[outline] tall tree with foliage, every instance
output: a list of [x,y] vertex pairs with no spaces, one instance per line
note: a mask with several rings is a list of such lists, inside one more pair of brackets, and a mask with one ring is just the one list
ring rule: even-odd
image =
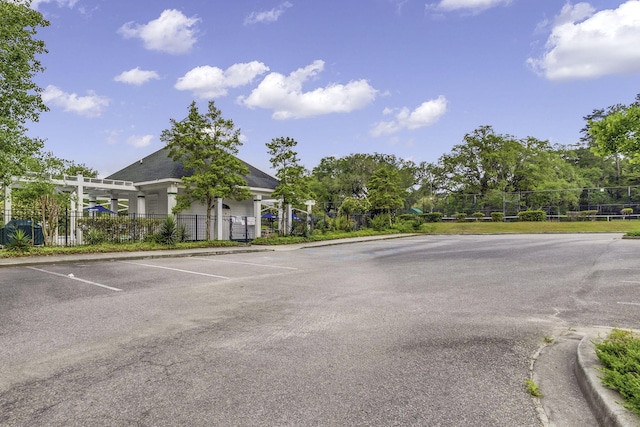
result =
[[98,172],[82,164],[77,164],[72,161],[58,158],[48,152],[26,160],[26,166],[29,172],[27,180],[21,182],[19,187],[13,190],[13,204],[15,208],[21,215],[26,217],[37,218],[41,225],[44,238],[47,245],[55,244],[60,215],[69,205],[71,198],[70,194],[60,191],[58,187],[51,182],[51,178],[60,179],[66,175],[74,175],[78,172],[82,172],[85,177],[96,177]]
[[40,13],[30,8],[31,0],[0,0],[0,185],[8,185],[12,176],[20,176],[24,174],[26,160],[39,152],[43,145],[43,140],[27,136],[26,122],[38,122],[40,112],[48,110],[41,98],[42,89],[33,82],[34,76],[45,69],[36,56],[47,53],[44,42],[35,38],[38,29],[50,25]]
[[[468,208],[466,200],[474,201],[473,209],[482,209],[477,203],[492,208],[502,205],[503,193],[516,192],[526,192],[540,190],[557,190],[555,194],[563,197],[563,205],[578,203],[576,193],[564,190],[583,186],[583,182],[572,166],[548,142],[529,137],[519,139],[513,136],[498,134],[489,126],[483,126],[465,135],[463,144],[454,146],[451,153],[443,155],[436,166],[431,170],[439,177],[432,181],[444,186],[442,191],[461,195],[461,205],[456,207],[462,211]],[[538,205],[541,201],[531,199],[531,203]],[[547,204],[552,199],[546,197]]]
[[611,116],[618,116],[625,113],[627,109],[634,109],[640,107],[640,94],[638,94],[633,103],[628,106],[621,104],[617,104],[604,108],[596,109],[590,114],[582,118],[586,121],[586,125],[581,129],[581,135],[580,142],[585,145],[605,160],[613,159],[615,165],[616,177],[614,185],[618,185],[623,184],[622,179],[624,165],[625,159],[619,147],[614,147],[610,145],[606,150],[602,150],[594,135],[591,131],[595,126],[597,132],[602,135],[602,129],[609,125],[603,124],[598,124]]
[[236,157],[241,143],[239,139],[240,130],[235,128],[232,119],[224,119],[220,110],[215,107],[214,101],[209,101],[207,113],[200,113],[194,101],[190,104],[187,117],[181,121],[171,120],[171,128],[163,131],[160,139],[165,143],[171,159],[183,163],[185,170],[192,171],[192,175],[183,177],[182,181],[185,186],[184,193],[178,195],[174,213],[188,209],[194,201],[202,203],[206,206],[206,234],[208,239],[211,234],[211,212],[215,198],[232,198],[236,200],[244,200],[252,197],[244,177],[250,173],[246,164]]
[[600,120],[596,121],[592,120],[589,123],[589,134],[594,138],[595,146],[593,147],[596,154],[603,155],[610,155],[615,153],[619,153],[629,158],[633,161],[640,161],[640,95],[637,102],[631,105],[622,107],[610,113]]
[[323,158],[318,166],[312,170],[312,188],[321,202],[328,202],[327,210],[338,211],[342,202],[348,198],[365,199],[368,193],[368,182],[376,171],[382,167],[388,167],[397,170],[400,178],[400,184],[408,193],[417,182],[417,173],[418,169],[414,163],[408,160],[400,159],[393,155],[376,153],[372,154],[353,154],[341,158],[331,157]]
[[404,198],[406,195],[406,190],[402,187],[400,175],[398,171],[389,167],[380,167],[373,175],[368,183],[368,200],[372,210],[389,214],[390,226],[391,224],[391,214],[397,209],[401,208],[404,203]]
[[[279,137],[266,144],[270,158],[271,165],[276,171],[276,177],[279,181],[279,185],[275,189],[271,196],[281,199],[284,205],[299,205],[311,198],[311,193],[307,177],[303,166],[299,164],[299,160],[294,149],[297,145],[297,141],[289,137]],[[281,232],[285,233],[289,230],[291,218],[286,218]]]

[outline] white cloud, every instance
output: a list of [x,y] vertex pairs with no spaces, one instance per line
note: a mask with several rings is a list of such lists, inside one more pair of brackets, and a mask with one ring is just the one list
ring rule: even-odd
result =
[[468,10],[474,12],[479,12],[497,6],[510,4],[512,0],[441,0],[436,4],[427,4],[427,8],[447,12],[461,10]]
[[196,42],[196,32],[195,25],[201,20],[195,17],[189,18],[176,9],[167,9],[162,12],[159,18],[153,20],[146,24],[137,24],[130,22],[123,25],[118,31],[124,38],[139,38],[143,40],[145,48],[174,54],[179,54],[188,53]]
[[245,18],[244,25],[249,25],[259,23],[269,23],[276,22],[285,11],[294,5],[287,1],[276,8],[272,9],[268,11],[258,12],[252,12],[249,16]]
[[152,135],[145,135],[139,136],[136,135],[128,137],[126,143],[137,148],[141,148],[146,147],[150,145],[152,141],[154,136]]
[[161,79],[157,72],[153,71],[142,70],[138,67],[135,68],[124,72],[115,77],[114,76],[114,81],[134,85],[139,86],[147,82],[152,79]]
[[324,61],[318,60],[308,66],[294,71],[287,76],[275,72],[267,75],[259,85],[248,97],[240,97],[238,102],[250,108],[257,107],[274,110],[272,117],[280,120],[285,119],[309,117],[333,113],[343,113],[362,108],[374,100],[378,92],[365,80],[352,81],[344,85],[333,83],[323,88],[318,88],[308,92],[303,92],[302,87],[307,80],[318,75],[324,68]]
[[60,7],[65,7],[73,8],[73,6],[79,1],[77,0],[33,0],[31,4],[31,8],[37,10],[40,5],[42,4],[54,2]]
[[262,63],[257,61],[253,61],[248,63],[241,63],[235,64],[224,70],[217,67],[207,66],[196,67],[188,72],[178,80],[174,87],[179,90],[188,90],[193,92],[197,96],[201,98],[213,98],[227,95],[228,89],[243,86],[252,82],[256,77],[269,71],[269,67]]
[[609,9],[596,12],[588,3],[566,4],[554,22],[553,28],[546,44],[545,52],[540,58],[529,58],[527,62],[536,72],[551,80],[564,80],[582,78],[594,78],[606,75],[640,73],[640,0],[628,0],[616,9]]
[[[443,96],[439,96],[438,98],[424,102],[418,107],[412,111],[405,107],[399,110],[394,119],[389,121],[384,121],[376,123],[371,130],[370,134],[375,137],[393,134],[405,129],[413,130],[432,125],[438,121],[447,111],[447,99]],[[387,108],[383,112],[384,115],[389,115],[391,110]]]
[[71,112],[82,116],[91,117],[97,117],[101,116],[105,108],[109,106],[109,98],[96,95],[93,91],[89,91],[87,96],[79,96],[74,93],[67,93],[55,86],[50,85],[45,88],[42,94],[43,101],[62,108],[66,112]]

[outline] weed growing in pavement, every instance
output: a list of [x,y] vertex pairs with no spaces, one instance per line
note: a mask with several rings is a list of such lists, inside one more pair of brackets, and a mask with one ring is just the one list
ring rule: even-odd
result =
[[546,344],[550,344],[554,342],[554,338],[552,337],[546,336],[544,337],[544,341]]
[[596,345],[596,353],[603,366],[602,371],[604,375],[601,382],[606,386],[616,390],[624,397],[624,401],[623,405],[640,417],[640,336],[632,332],[618,329],[613,329],[607,338],[600,343]]
[[531,379],[527,379],[525,382],[525,386],[528,393],[531,395],[535,397],[542,397],[542,393],[540,392],[537,384]]

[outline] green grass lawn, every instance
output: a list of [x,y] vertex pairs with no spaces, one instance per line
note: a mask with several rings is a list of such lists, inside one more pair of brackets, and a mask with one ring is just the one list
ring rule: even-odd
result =
[[540,222],[449,222],[432,223],[433,229],[432,234],[462,234],[487,233],[491,234],[498,233],[523,233],[527,234],[552,233],[598,233],[602,232],[621,233],[631,232],[640,230],[640,221],[634,220],[616,220],[614,221],[585,221],[563,222],[548,221]]
[[596,353],[604,368],[602,370],[603,376],[602,381],[605,386],[618,390],[624,398],[624,406],[640,417],[640,336],[632,332],[618,329],[614,329],[604,341],[596,345]]
[[[634,220],[616,220],[612,221],[542,222],[444,222],[423,224],[422,232],[428,234],[499,234],[514,233],[529,234],[552,233],[599,233],[604,232],[640,235],[640,221]],[[239,245],[235,242],[219,241],[180,242],[174,246],[166,246],[156,243],[105,244],[64,247],[38,247],[32,248],[27,252],[14,252],[4,249],[0,250],[0,258],[20,256],[73,254],[78,253],[97,253],[143,251],[148,251],[168,249],[180,249],[218,247]],[[334,232],[323,234],[314,234],[308,237],[299,236],[260,238],[251,243],[255,245],[270,245],[300,243],[318,241],[396,233],[400,231],[394,230],[379,232],[368,229],[355,232]]]

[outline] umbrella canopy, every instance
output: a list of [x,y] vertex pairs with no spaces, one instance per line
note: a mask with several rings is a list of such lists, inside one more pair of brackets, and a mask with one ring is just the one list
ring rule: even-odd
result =
[[263,213],[262,218],[267,219],[277,219],[277,216],[269,212],[268,212],[264,214]]
[[96,206],[84,208],[84,210],[88,212],[107,213],[114,213],[114,212],[100,205],[96,205]]

